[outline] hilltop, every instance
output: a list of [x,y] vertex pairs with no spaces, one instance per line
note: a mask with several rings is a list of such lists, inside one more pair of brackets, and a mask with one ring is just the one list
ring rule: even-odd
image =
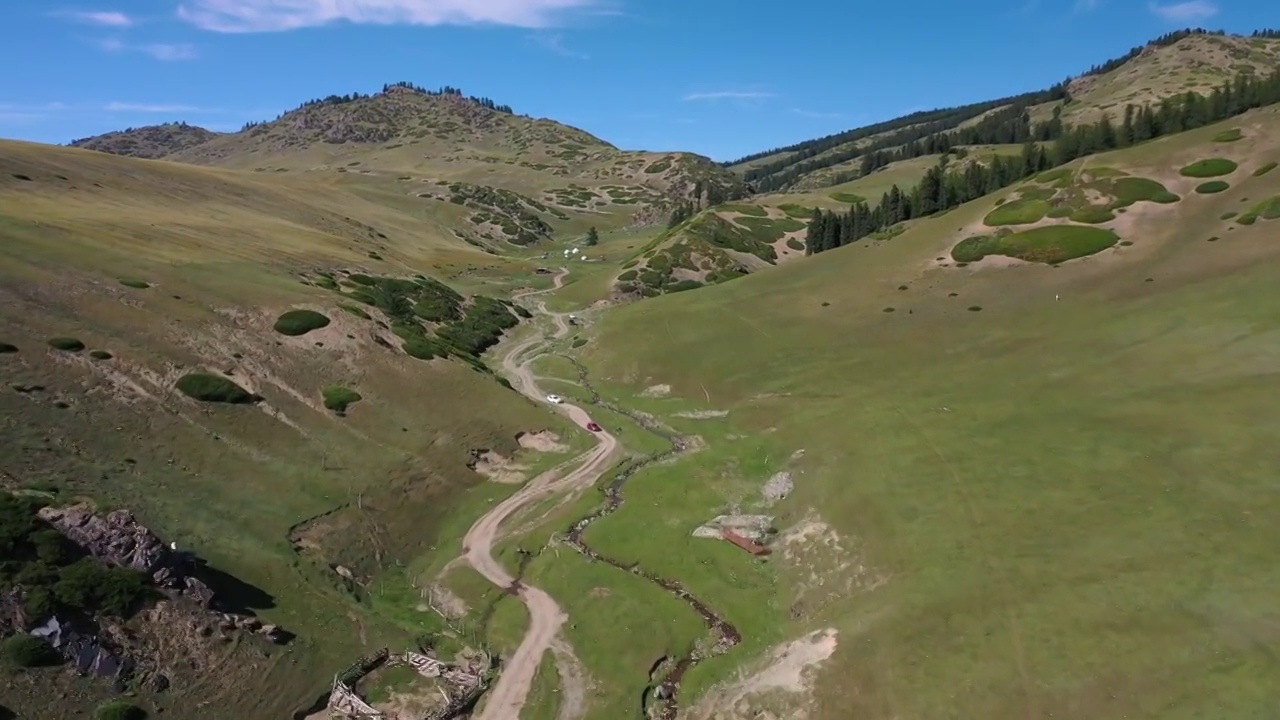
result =
[[158,125],[127,129],[71,141],[70,146],[117,155],[147,159],[158,159],[210,141],[221,134],[183,122],[172,122]]

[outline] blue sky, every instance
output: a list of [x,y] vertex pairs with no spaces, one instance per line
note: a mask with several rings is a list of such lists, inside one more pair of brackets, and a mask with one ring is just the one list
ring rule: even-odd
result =
[[55,143],[116,129],[180,119],[217,130],[235,130],[248,120],[270,119],[305,100],[334,93],[375,91],[385,82],[408,80],[427,87],[450,85],[512,105],[518,113],[566,121],[625,148],[696,151],[721,160],[926,109],[1039,89],[1172,29],[1199,25],[1239,32],[1280,25],[1280,4],[1272,0],[921,0],[877,3],[842,0],[343,0],[84,0],[64,5],[58,0],[0,2],[11,68],[0,88],[0,136]]

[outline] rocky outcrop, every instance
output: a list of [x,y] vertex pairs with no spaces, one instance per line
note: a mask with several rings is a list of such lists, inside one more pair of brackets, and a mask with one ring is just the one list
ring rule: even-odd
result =
[[54,526],[72,541],[95,557],[109,564],[138,571],[148,576],[159,585],[168,586],[173,583],[165,582],[174,576],[177,563],[176,554],[144,526],[138,523],[127,510],[116,510],[104,515],[94,514],[85,504],[62,508],[44,507],[39,512],[39,517]]

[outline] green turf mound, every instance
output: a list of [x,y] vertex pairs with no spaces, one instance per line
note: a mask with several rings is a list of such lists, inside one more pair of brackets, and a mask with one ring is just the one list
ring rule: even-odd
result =
[[1224,181],[1209,181],[1196,186],[1195,191],[1200,194],[1214,194],[1222,192],[1230,188],[1230,184]]
[[1110,186],[1115,199],[1111,206],[1114,210],[1144,201],[1162,204],[1176,203],[1182,198],[1169,191],[1161,183],[1147,178],[1123,177],[1115,180]]
[[262,399],[249,392],[234,382],[224,377],[203,373],[192,373],[184,376],[176,382],[175,387],[181,392],[191,398],[202,402],[236,404],[252,404]]
[[851,205],[861,202],[865,202],[865,198],[854,193],[842,192],[831,193],[829,197],[838,202]]
[[1045,218],[1063,219],[1068,218],[1077,223],[1094,224],[1104,223],[1114,219],[1116,213],[1138,202],[1172,203],[1180,201],[1180,197],[1155,180],[1130,176],[1114,168],[1096,167],[1073,172],[1067,167],[1039,174],[1034,181],[1018,188],[1016,198],[997,205],[983,220],[988,227],[1000,227],[1033,224]]
[[362,396],[357,392],[351,389],[340,386],[331,386],[323,389],[322,394],[326,408],[334,411],[339,414],[344,414],[350,405],[361,400]]
[[1224,158],[1211,158],[1198,161],[1184,167],[1180,171],[1182,176],[1197,178],[1209,178],[1227,175],[1235,171],[1238,167],[1237,162]]
[[1280,165],[1280,163],[1274,162],[1270,162],[1254,171],[1253,176],[1256,177],[1262,177],[1270,172]]
[[89,353],[90,357],[95,360],[107,360],[112,358],[113,356],[110,352],[103,350],[94,350]]
[[813,215],[813,209],[792,203],[786,203],[778,206],[787,216],[798,219],[805,220],[811,219]]
[[0,354],[13,353],[17,353],[19,350],[18,346],[5,342],[0,342]]
[[85,349],[85,344],[76,338],[66,337],[55,337],[48,340],[48,345],[56,349],[68,352],[79,352]]
[[1238,141],[1243,138],[1243,131],[1239,128],[1233,128],[1218,133],[1212,138],[1213,142],[1220,143],[1228,143]]
[[954,247],[951,253],[954,260],[966,263],[979,261],[989,255],[1000,255],[1030,262],[1054,264],[1094,254],[1115,245],[1119,239],[1115,233],[1107,229],[1074,225],[1054,225],[1013,233],[1001,233],[968,238]]
[[1115,219],[1115,215],[1111,209],[1105,207],[1087,206],[1073,211],[1068,217],[1074,222],[1085,224],[1098,224],[1108,222]]
[[1280,197],[1275,197],[1262,202],[1254,206],[1246,213],[1241,215],[1235,222],[1245,225],[1252,225],[1259,219],[1267,220],[1280,219]]
[[984,223],[991,227],[1026,224],[1034,223],[1044,218],[1051,208],[1048,202],[1043,198],[1024,198],[1007,203],[995,209],[984,218]]
[[330,324],[330,319],[323,314],[310,310],[300,310],[288,311],[280,316],[274,324],[274,328],[277,332],[289,336],[300,336],[317,329],[324,328]]
[[152,286],[146,281],[134,278],[119,278],[119,284],[132,288],[139,289],[146,289]]

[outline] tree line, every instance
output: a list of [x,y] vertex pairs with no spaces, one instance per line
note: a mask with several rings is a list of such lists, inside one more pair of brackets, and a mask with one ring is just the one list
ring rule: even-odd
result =
[[[934,147],[946,142],[948,148],[960,144],[985,144],[1011,142],[1019,142],[1030,134],[1029,125],[1021,120],[1022,114],[1032,106],[1059,100],[1070,100],[1066,85],[1062,83],[1048,90],[1017,97],[1004,108],[999,104],[984,103],[985,108],[976,114],[952,115],[932,121],[915,124],[871,141],[802,162],[793,162],[793,157],[748,170],[743,176],[750,182],[754,182],[757,192],[770,192],[788,187],[804,174],[896,147],[932,142]],[[983,118],[970,127],[956,129],[957,125],[979,117]]]
[[[759,192],[770,192],[786,188],[802,175],[849,161],[867,153],[914,142],[930,135],[952,130],[961,124],[1004,106],[1010,106],[1010,113],[994,124],[1006,129],[1016,129],[1021,108],[1058,100],[1069,101],[1068,80],[1047,89],[1001,99],[951,108],[924,111],[862,128],[854,129],[791,145],[751,154],[723,164],[731,166],[782,153],[790,153],[787,157],[751,168],[744,173],[744,178]],[[1166,47],[1194,35],[1227,36],[1225,31],[1187,28],[1165,34],[1120,56],[1090,68],[1082,76],[1099,75],[1113,70],[1138,56],[1148,47]],[[873,136],[894,131],[901,131],[871,144],[816,157],[834,148]],[[1030,129],[1041,141],[1055,139],[1060,128],[1046,125],[1038,130]],[[1261,38],[1280,37],[1280,31],[1257,30],[1250,37]],[[844,182],[857,176],[852,170],[834,178]],[[907,158],[935,153],[909,150]],[[993,144],[979,141],[972,144]],[[952,141],[951,146],[963,143]]]
[[[902,137],[901,142],[949,129],[1002,106],[1027,103],[1055,90],[1051,89],[961,106],[923,111],[880,123],[753,155],[725,164],[731,165],[749,161],[777,153],[792,153],[789,157],[754,167],[744,173],[744,178],[749,182],[758,181],[802,162],[811,170],[836,164],[828,161],[831,155],[816,160],[816,156],[834,148],[885,133],[896,132],[892,137]],[[839,163],[856,156],[862,151],[858,149]],[[1045,98],[1028,104],[1049,101]]]
[[1125,147],[1221,121],[1259,107],[1280,103],[1280,69],[1263,78],[1244,72],[1205,95],[1191,92],[1165,99],[1156,104],[1128,105],[1118,123],[1106,114],[1098,122],[1066,128],[1052,143],[1025,142],[1020,156],[997,156],[988,164],[969,162],[963,170],[950,172],[951,154],[944,155],[916,186],[905,192],[895,185],[873,207],[864,201],[854,203],[846,213],[816,211],[807,228],[807,255],[847,245],[903,222],[942,212],[1014,184],[1046,170],[1087,155]]

